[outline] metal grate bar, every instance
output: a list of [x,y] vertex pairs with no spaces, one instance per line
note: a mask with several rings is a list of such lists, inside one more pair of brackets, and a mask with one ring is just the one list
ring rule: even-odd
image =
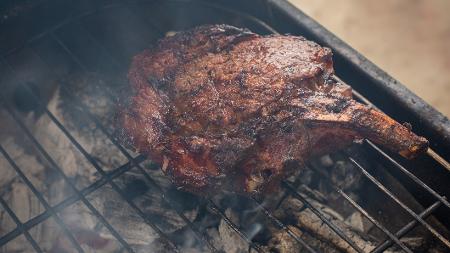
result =
[[444,168],[449,172],[450,172],[450,163],[447,161],[433,150],[434,149],[428,148],[427,153],[430,157],[436,161]]
[[[30,93],[38,104],[39,108],[40,106],[50,118],[66,136],[95,168],[103,177],[106,173],[99,167],[97,163],[81,146],[68,132],[50,111],[46,107],[35,94],[34,92],[28,85],[22,84],[24,87],[30,91]],[[100,221],[109,231],[120,243],[124,247],[130,252],[134,252],[130,245],[125,241],[100,212],[97,210],[89,203],[88,207],[97,217]],[[14,73],[13,67],[9,63],[5,61],[11,69]],[[76,187],[72,184],[71,188],[76,189]],[[57,164],[53,161],[49,162],[55,165]],[[67,182],[70,180],[67,177]],[[64,177],[65,181],[66,179],[65,175]],[[87,199],[84,201],[88,202]]]
[[[286,198],[290,196],[291,195],[289,190],[288,189],[284,189],[284,192],[282,196],[275,206],[277,207],[275,208],[279,208]],[[300,186],[301,182],[299,177],[295,177],[295,178],[294,182],[291,183],[294,188],[296,189]]]
[[[395,237],[396,235],[399,239],[405,235],[410,231],[415,228],[418,224],[418,220],[413,220],[407,224],[402,228],[396,232]],[[425,218],[432,214],[437,208],[441,206],[442,203],[440,201],[436,201],[436,202],[418,215],[422,218]],[[380,253],[382,252],[394,244],[394,242],[393,241],[388,239],[382,243],[374,249],[373,249],[372,253]]]
[[372,182],[382,191],[392,199],[412,216],[421,224],[443,243],[449,248],[450,248],[450,242],[426,222],[412,210],[402,202],[390,191],[380,182],[371,175],[358,163],[351,157],[349,157],[349,160],[354,164],[355,164],[358,169]]
[[359,205],[344,192],[340,189],[337,189],[338,193],[339,193],[351,204],[361,213],[367,218],[376,226],[386,234],[392,240],[404,250],[405,252],[412,253],[412,251],[408,248],[394,235],[376,220],[371,216]]
[[244,240],[248,243],[250,247],[254,249],[258,252],[264,252],[264,250],[258,245],[253,242],[252,241],[249,237],[238,228],[225,214],[211,199],[206,199],[210,210],[215,213],[219,215],[235,233],[236,233]]
[[22,223],[12,210],[10,208],[6,202],[3,198],[4,197],[0,197],[0,203],[9,215],[13,220],[17,226],[17,227],[25,236],[28,241],[32,246],[35,251],[39,253],[42,252],[43,252],[40,248],[36,241],[32,238],[28,231],[28,230],[25,229]]
[[[163,199],[168,205],[172,207],[183,220],[192,230],[197,238],[201,241],[213,252],[217,252],[217,250],[206,237],[183,213],[179,211],[171,201],[167,198],[165,193],[163,190],[138,163],[134,165],[159,192],[160,192]],[[66,86],[61,86],[63,92],[70,96],[73,102],[77,103],[88,116],[96,125],[109,139],[127,158],[130,162],[134,162],[132,156],[119,144],[115,140],[98,119],[93,115],[90,112],[82,103],[72,97],[70,92]],[[83,154],[94,166],[100,173],[104,174],[104,172],[97,163],[70,134],[54,116],[44,106],[44,109],[52,120],[64,133],[69,139]],[[78,59],[55,34],[52,34],[54,38],[58,43],[73,59],[86,73],[87,69]],[[119,192],[130,205],[135,206],[131,201],[127,199],[123,193],[114,182],[110,182],[114,189]],[[167,235],[164,236],[169,240]],[[37,57],[41,57],[37,53]],[[27,88],[32,92],[31,89]]]
[[[328,183],[331,186],[343,197],[346,199],[350,198],[349,197],[348,195],[344,193],[341,189],[333,184],[329,179],[325,177],[325,179]],[[378,227],[378,226],[372,222],[377,220],[371,216],[366,212],[362,214],[367,217],[372,223]],[[358,210],[362,207],[360,207],[357,205],[355,201],[352,200],[348,202]],[[383,227],[383,229],[379,228],[389,237],[390,237],[388,233],[386,233],[386,231],[389,232],[386,228],[379,223],[377,222],[379,225]],[[315,166],[311,165],[310,167],[314,169],[318,172],[320,172]],[[398,242],[394,240],[394,242],[395,242],[397,243]],[[397,237],[396,239],[399,241],[399,240]],[[400,244],[399,246],[401,246]]]
[[371,141],[367,140],[366,141],[374,150],[380,154],[387,160],[399,169],[416,183],[426,190],[430,193],[440,201],[447,207],[450,208],[450,203],[442,196],[432,189],[422,181],[400,164],[388,155],[373,143]]
[[[80,191],[84,197],[91,193],[98,189],[107,183],[106,177],[110,177],[112,181],[115,178],[132,169],[133,167],[129,161],[115,170],[110,172],[107,176],[101,178],[87,187]],[[41,223],[46,220],[52,216],[50,210],[47,210],[42,213],[22,224],[26,230],[28,230]],[[76,202],[79,201],[79,197],[75,195],[72,195],[54,206],[52,208],[56,213],[62,210]],[[20,229],[16,227],[16,229],[3,236],[0,240],[0,245],[6,244],[8,242],[14,239],[22,233]],[[145,160],[144,156],[140,155],[135,158],[136,162],[140,163]],[[0,145],[0,151],[3,149]]]
[[[56,212],[48,203],[43,196],[34,186],[28,179],[22,171],[0,144],[0,151],[14,169],[19,176],[23,181],[29,188],[38,199],[45,208],[50,215],[54,218],[58,225],[62,228],[64,233],[75,247],[77,251],[81,253],[84,252],[80,245],[78,243],[73,235],[66,226]],[[4,245],[11,240],[5,236],[0,239],[0,245]],[[20,232],[17,236],[21,234]]]
[[312,253],[316,253],[316,251],[307,244],[305,240],[300,237],[299,237],[288,227],[277,218],[266,208],[255,198],[253,196],[252,198],[257,204],[258,208],[260,208],[265,215],[277,226],[281,229],[285,231],[291,237],[303,246],[308,252]]
[[282,184],[292,195],[301,201],[318,217],[326,224],[340,237],[345,241],[354,249],[358,252],[360,253],[364,253],[364,251],[349,238],[342,230],[323,215],[321,211],[320,211],[316,208],[307,200],[299,193],[297,191],[294,187],[290,186],[292,185],[286,181],[283,181]]

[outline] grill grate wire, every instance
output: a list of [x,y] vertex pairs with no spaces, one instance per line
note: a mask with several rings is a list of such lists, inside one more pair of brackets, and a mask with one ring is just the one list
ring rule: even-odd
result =
[[[37,252],[43,252],[27,231],[51,217],[55,219],[78,252],[83,252],[83,250],[70,230],[59,217],[57,213],[80,199],[121,244],[126,251],[134,252],[128,244],[114,229],[107,221],[90,203],[85,197],[106,184],[110,184],[139,215],[176,251],[178,250],[176,243],[171,240],[168,235],[163,232],[130,200],[125,197],[122,191],[112,180],[135,167],[142,173],[149,182],[153,185],[165,196],[164,192],[144,169],[140,165],[146,158],[141,155],[134,158],[116,141],[96,117],[79,101],[75,98],[71,97],[76,104],[80,106],[86,114],[127,158],[129,162],[107,173],[99,166],[47,108],[38,100],[45,112],[64,134],[89,161],[103,177],[81,190],[77,190],[64,173],[56,164],[19,118],[6,103],[4,97],[2,105],[25,133],[48,160],[56,168],[76,194],[69,197],[52,207],[47,203],[42,194],[32,185],[23,172],[8,154],[0,145],[0,151],[21,178],[44,206],[46,210],[41,214],[23,223],[20,222],[13,212],[1,198],[0,203],[13,219],[17,226],[14,230],[0,238],[0,246],[4,245],[18,236],[23,234]],[[390,232],[371,216],[360,206],[339,188],[333,185],[337,192],[343,196],[348,202],[370,220],[390,238],[377,246],[372,252],[381,252],[393,245],[394,243],[401,247],[405,252],[412,252],[399,240],[406,234],[418,225],[422,225],[426,228],[437,238],[450,248],[448,240],[432,228],[424,219],[430,215],[439,207],[443,205],[450,209],[450,203],[442,196],[437,193],[370,141],[366,141],[373,150],[382,156],[438,200],[420,214],[416,214],[399,200],[355,160],[349,156],[350,161],[356,165],[367,178],[411,215],[415,218],[394,234]],[[288,182],[284,180],[283,185],[286,191],[286,195],[291,195],[301,201],[339,236],[358,252],[365,252],[349,238],[345,234],[339,227],[326,218],[322,212],[311,204]],[[59,45],[83,71],[89,70],[71,49],[59,39],[55,32],[71,22],[75,19],[90,14],[84,13],[76,17],[72,17],[58,25],[32,39],[33,42],[48,35],[54,39]],[[256,244],[235,224],[231,221],[213,200],[207,199],[207,203],[211,211],[221,216],[230,228],[246,241],[250,247],[259,252],[264,251]],[[253,198],[253,200],[265,216],[281,229],[285,230],[288,234],[310,252],[317,252],[301,238],[297,236],[257,200]],[[170,199],[163,197],[165,201],[178,213],[199,240],[212,252],[218,252],[205,235],[180,212],[174,206]],[[251,18],[252,22],[257,22],[270,31],[276,33],[271,27],[259,19],[247,15],[242,18]],[[448,163],[438,156],[429,155],[445,168]],[[354,91],[355,97],[371,105],[369,101],[356,91]],[[226,11],[242,16],[243,14],[227,8]],[[3,55],[2,60],[14,71],[7,59]],[[109,58],[116,64],[121,64],[109,53]],[[70,88],[62,87],[63,92],[70,94]],[[89,36],[97,45],[102,46],[94,37]],[[121,5],[113,4],[103,8],[113,8]],[[39,53],[32,51],[39,57],[45,61]],[[22,48],[6,53],[9,55]],[[154,30],[154,26],[150,23],[150,27]],[[27,84],[23,85],[29,88]]]
[[0,197],[0,205],[5,209],[8,214],[13,220],[20,232],[24,234],[27,240],[32,246],[35,251],[41,253],[39,252],[43,252],[37,243],[31,236],[27,230],[25,230],[23,224],[6,202],[3,197]]

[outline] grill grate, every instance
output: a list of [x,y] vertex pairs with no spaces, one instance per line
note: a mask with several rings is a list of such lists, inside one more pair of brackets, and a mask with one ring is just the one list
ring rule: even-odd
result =
[[[94,167],[102,177],[79,191],[35,137],[21,119],[8,104],[5,97],[1,97],[3,107],[46,159],[58,172],[75,193],[54,206],[50,205],[23,172],[27,168],[20,168],[4,148],[0,144],[0,151],[19,176],[35,195],[45,208],[43,213],[25,222],[21,222],[7,204],[4,199],[0,197],[0,203],[16,224],[16,228],[0,238],[0,246],[4,245],[23,234],[36,252],[43,252],[28,231],[51,217],[55,220],[78,252],[84,252],[76,237],[57,214],[75,202],[80,201],[92,212],[117,240],[126,251],[135,252],[132,248],[97,209],[90,202],[86,196],[106,184],[110,185],[139,215],[142,219],[156,231],[159,235],[174,251],[179,252],[179,246],[165,233],[160,229],[154,220],[143,212],[123,191],[113,180],[134,168],[138,170],[150,184],[155,187],[169,207],[175,211],[193,232],[197,239],[212,252],[218,252],[206,234],[194,224],[179,210],[167,194],[144,169],[141,165],[146,158],[141,155],[134,157],[112,137],[110,132],[92,112],[77,98],[72,95],[71,87],[61,86],[61,91],[70,97],[72,102],[81,108],[87,117],[100,129],[128,160],[125,164],[111,171],[105,171],[89,154],[83,147],[58,120],[28,85],[24,81],[22,85],[31,92],[41,108],[72,143]],[[406,252],[412,252],[400,239],[411,230],[420,225],[425,227],[439,240],[450,249],[450,242],[424,220],[442,205],[450,209],[450,205],[446,198],[433,190],[391,157],[385,153],[370,141],[366,141],[368,146],[421,187],[436,198],[435,202],[421,213],[417,214],[402,202],[353,158],[349,154],[348,159],[381,191],[391,198],[404,210],[410,214],[413,219],[395,233],[391,232],[367,212],[339,187],[332,185],[334,189],[354,207],[389,237],[372,251],[381,252],[396,244]],[[68,25],[76,23],[78,19],[93,14],[88,12],[75,17],[69,18],[51,29],[33,38],[25,47],[38,57],[45,63],[45,57],[38,52],[32,47],[31,43],[44,38],[53,40],[84,72],[88,72],[90,68],[84,64],[75,51],[61,39],[58,33]],[[289,195],[294,197],[302,202],[344,241],[357,252],[365,252],[356,243],[343,232],[341,228],[328,219],[321,211],[306,200],[294,185],[299,182],[290,183],[285,180],[282,185],[286,192],[280,203]],[[238,227],[212,199],[206,199],[205,202],[211,212],[220,216],[230,228],[247,242],[251,248],[259,252],[265,251]],[[298,236],[283,223],[259,200],[252,198],[260,211],[272,222],[310,252],[317,252],[305,240]],[[108,51],[106,46],[85,30],[91,40],[100,48],[117,68],[127,69],[114,55]],[[270,26],[254,17],[241,13],[226,9],[230,13],[250,22],[259,24],[261,28],[271,32],[276,32]],[[14,68],[6,57],[12,55],[22,48],[17,48],[1,57],[4,64],[10,67],[9,71],[14,72]],[[156,38],[164,35],[144,16],[148,27],[157,33]],[[131,6],[120,4],[113,4],[102,8],[128,8],[132,10]],[[446,162],[437,160],[445,169],[449,169]],[[355,92],[355,96],[361,100],[366,101],[359,93]],[[211,4],[204,4],[208,6],[215,6]],[[310,164],[311,169],[315,168]]]

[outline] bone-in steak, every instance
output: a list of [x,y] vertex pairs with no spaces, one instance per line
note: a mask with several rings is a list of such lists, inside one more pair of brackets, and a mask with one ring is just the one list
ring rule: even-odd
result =
[[155,47],[144,51],[134,57],[129,72],[129,82],[132,92],[131,97],[120,105],[117,117],[120,137],[141,153],[147,154],[161,165],[163,170],[176,185],[193,192],[209,193],[219,189],[250,193],[257,193],[269,188],[311,157],[340,149],[361,138],[367,138],[410,159],[427,149],[428,143],[426,139],[417,136],[408,129],[380,112],[353,101],[351,88],[332,79],[333,69],[331,50],[298,36],[282,35],[260,36],[247,30],[225,25],[214,25],[195,28],[160,40]]

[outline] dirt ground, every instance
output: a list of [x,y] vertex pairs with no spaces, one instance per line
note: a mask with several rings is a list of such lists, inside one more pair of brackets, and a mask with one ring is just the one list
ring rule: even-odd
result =
[[380,1],[338,0],[334,1],[324,0],[289,0],[295,5],[364,55],[369,59],[447,116],[450,116],[450,17],[448,13],[450,9],[450,1],[446,0],[386,0]]

